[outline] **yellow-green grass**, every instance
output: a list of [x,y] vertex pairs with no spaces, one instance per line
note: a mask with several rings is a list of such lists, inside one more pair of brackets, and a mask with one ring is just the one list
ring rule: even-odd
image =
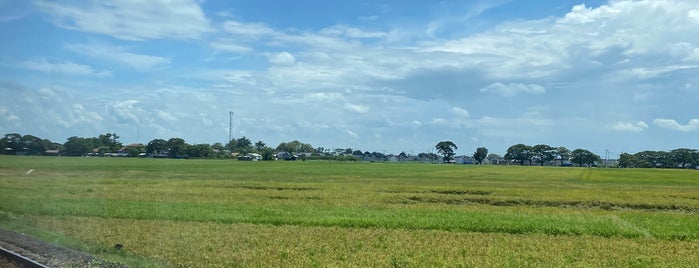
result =
[[[486,166],[318,162],[239,162],[235,161],[101,158],[0,157],[0,222],[2,226],[62,241],[76,241],[68,244],[111,258],[127,255],[152,259],[175,266],[315,266],[599,266],[690,266],[698,261],[699,227],[699,172],[688,170],[553,168],[549,167]],[[109,250],[116,242],[125,245],[122,251]],[[148,261],[126,259],[142,265]]]

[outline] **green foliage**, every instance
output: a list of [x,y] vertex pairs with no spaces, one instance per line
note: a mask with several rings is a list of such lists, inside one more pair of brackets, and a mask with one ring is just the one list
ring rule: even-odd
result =
[[84,138],[74,137],[70,137],[67,141],[63,146],[63,154],[69,156],[81,156],[86,154],[90,152],[92,148],[93,144],[88,140]]
[[540,144],[532,147],[532,152],[534,160],[542,166],[547,162],[554,160],[556,152],[556,148],[544,144]]
[[581,167],[584,165],[589,166],[593,165],[595,162],[599,162],[601,158],[597,155],[587,150],[583,149],[576,149],[572,151],[571,156],[571,162],[577,164]]
[[168,145],[166,140],[162,139],[154,139],[149,142],[146,146],[146,153],[150,155],[155,155],[166,154],[168,151]]
[[534,156],[534,154],[532,151],[532,147],[527,145],[521,144],[517,144],[508,148],[504,158],[509,161],[519,161],[520,165],[524,165],[526,161],[530,166]]
[[312,145],[294,140],[295,141],[287,142],[283,142],[279,144],[276,148],[276,151],[280,152],[297,153],[316,153],[315,149]]
[[458,149],[457,145],[451,141],[442,141],[435,145],[435,149],[443,156],[443,160],[445,163],[450,161],[454,155],[455,155],[454,150]]
[[479,163],[477,164],[482,164],[483,160],[487,157],[488,153],[488,152],[487,148],[483,147],[478,147],[480,148],[477,148],[473,155],[473,158]]

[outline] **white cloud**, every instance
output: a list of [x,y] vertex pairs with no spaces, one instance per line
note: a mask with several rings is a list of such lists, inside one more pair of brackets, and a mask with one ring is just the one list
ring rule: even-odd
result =
[[469,117],[470,115],[468,111],[462,108],[458,107],[452,107],[451,111],[456,115],[460,117]]
[[220,40],[219,41],[213,42],[209,44],[212,48],[223,51],[231,52],[235,53],[244,54],[253,51],[251,47],[243,45],[238,44],[234,41]]
[[612,129],[618,131],[639,132],[643,131],[649,127],[646,123],[642,121],[637,121],[639,122],[619,122],[612,126]]
[[382,38],[387,36],[387,33],[382,32],[378,31],[364,31],[360,29],[348,26],[349,25],[336,25],[326,28],[321,31],[322,34],[338,36],[342,36],[344,37],[357,39],[368,38]]
[[140,115],[144,111],[136,105],[140,102],[138,100],[128,99],[129,100],[118,101],[114,101],[106,106],[108,110],[110,115],[112,115],[116,122],[123,123],[133,123],[137,124],[141,122]]
[[511,83],[505,84],[497,82],[479,90],[482,92],[492,92],[500,95],[506,97],[512,97],[520,94],[521,93],[532,94],[536,95],[540,94],[544,94],[546,92],[545,88],[539,85],[533,84]]
[[347,129],[344,131],[350,136],[354,138],[358,138],[360,136],[355,132],[351,130]]
[[369,112],[369,107],[364,105],[348,103],[345,103],[344,108],[349,111],[363,114]]
[[185,0],[122,1],[107,1],[90,1],[79,4],[71,5],[62,2],[44,1],[35,2],[36,6],[53,17],[56,24],[65,28],[81,31],[109,35],[119,39],[132,40],[161,39],[169,38],[184,39],[197,39],[203,34],[214,31],[209,21],[199,6],[195,1]]
[[104,119],[100,115],[95,112],[86,110],[81,104],[73,104],[72,109],[70,114],[71,122],[67,122],[71,125],[80,124],[78,123],[84,122],[95,125]]
[[223,28],[229,33],[246,40],[256,40],[263,37],[270,36],[277,36],[282,34],[262,23],[246,23],[230,20],[223,23]]
[[270,63],[274,64],[283,65],[291,65],[295,63],[296,61],[295,57],[291,54],[287,52],[282,52],[280,53],[272,54],[268,56]]
[[111,73],[105,70],[97,72],[91,67],[86,65],[78,64],[71,62],[52,63],[47,61],[43,59],[38,59],[34,60],[29,60],[21,62],[17,66],[30,70],[54,73],[73,75],[94,75],[100,77],[105,77],[110,75]]
[[685,132],[692,131],[699,129],[699,119],[691,119],[686,125],[682,125],[677,122],[676,120],[672,119],[665,119],[659,118],[653,120],[653,124],[657,125],[657,126],[673,130],[681,131]]
[[156,115],[161,119],[170,122],[176,122],[177,120],[177,118],[165,111],[160,110],[156,110]]
[[169,58],[148,55],[129,52],[126,48],[122,47],[96,43],[89,44],[72,44],[67,46],[68,49],[76,53],[120,63],[125,64],[137,70],[142,71],[148,70],[153,68],[171,63]]

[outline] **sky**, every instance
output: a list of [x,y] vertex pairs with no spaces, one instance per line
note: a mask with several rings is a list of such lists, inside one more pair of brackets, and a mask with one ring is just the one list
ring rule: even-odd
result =
[[272,146],[294,140],[330,149],[347,148],[396,154],[432,152],[439,141],[451,140],[458,146],[457,154],[472,154],[477,147],[487,147],[491,153],[503,154],[513,144],[544,144],[587,149],[603,157],[646,150],[667,150],[699,147],[699,2],[686,0],[591,1],[505,0],[422,1],[412,0],[379,0],[337,1],[311,0],[284,1],[254,0],[226,1],[202,0],[46,1],[0,0],[0,134],[14,133],[29,134],[63,143],[69,136],[93,137],[106,133],[117,133],[123,143],[148,143],[151,139],[179,137],[191,144],[227,142],[229,135],[229,111],[233,111],[233,138],[245,137]]

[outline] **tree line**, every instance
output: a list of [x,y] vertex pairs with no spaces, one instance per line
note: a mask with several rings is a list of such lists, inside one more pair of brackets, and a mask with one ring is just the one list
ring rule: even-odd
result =
[[[313,160],[360,161],[386,161],[391,158],[400,161],[412,161],[435,162],[440,157],[433,153],[419,153],[415,157],[402,152],[397,155],[357,150],[350,148],[330,150],[297,141],[283,142],[275,147],[270,147],[262,141],[252,142],[248,137],[234,138],[227,143],[201,144],[189,144],[183,138],[154,139],[145,144],[122,144],[117,133],[100,134],[96,137],[70,137],[62,144],[30,135],[22,135],[14,132],[3,136],[0,140],[0,147],[3,154],[26,155],[41,155],[51,151],[67,156],[112,156],[182,158],[231,158],[237,156],[258,155],[260,160],[275,160],[278,152],[285,152],[290,156]],[[503,160],[507,163],[517,163],[521,165],[564,165],[592,166],[601,161],[599,156],[585,149],[578,148],[572,151],[562,146],[556,147],[544,144],[533,145],[516,144],[509,147],[503,158],[496,154],[488,154],[488,149],[480,146],[469,156],[478,164],[482,164],[484,160]],[[680,148],[669,151],[644,151],[633,154],[621,153],[617,163],[618,167],[627,168],[697,168],[699,164],[699,152],[695,149]],[[457,145],[451,141],[440,141],[435,148],[445,163],[453,162]]]

